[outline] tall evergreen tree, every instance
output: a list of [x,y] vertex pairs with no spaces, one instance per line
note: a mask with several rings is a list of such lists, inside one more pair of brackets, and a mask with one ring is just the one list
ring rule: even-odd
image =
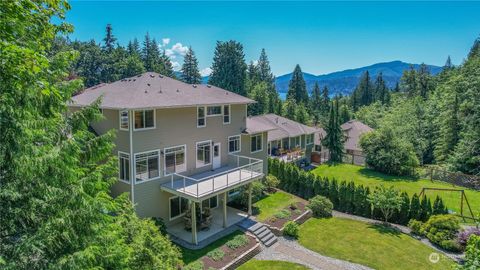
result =
[[451,58],[452,57],[448,56],[444,66],[443,68],[448,70],[453,68],[454,67],[452,63]]
[[292,74],[292,77],[289,83],[289,85],[287,95],[287,99],[290,98],[294,99],[298,105],[303,104],[308,104],[308,93],[306,87],[306,83],[303,76],[303,73],[299,65],[297,64]]
[[344,144],[343,132],[341,128],[341,124],[339,118],[338,100],[332,102],[329,115],[329,119],[327,124],[324,128],[327,133],[324,140],[322,140],[322,144],[329,150],[330,154],[330,161],[335,162],[342,162],[344,151],[344,147],[343,142]]
[[171,78],[176,78],[173,68],[172,62],[171,62],[170,58],[166,55],[165,51],[163,51],[160,57],[160,61],[159,68],[156,72],[158,72],[162,74]]
[[368,71],[365,71],[361,77],[358,84],[353,93],[352,98],[352,106],[355,112],[358,109],[359,107],[368,105],[373,102],[374,98],[374,87],[371,81],[370,76]]
[[182,79],[185,83],[194,84],[200,84],[201,82],[201,76],[198,67],[198,61],[193,50],[192,51],[192,47],[190,47],[186,54],[184,58],[184,62],[181,69],[182,75]]
[[474,44],[472,46],[468,55],[468,59],[471,59],[475,57],[480,57],[480,37],[478,37],[474,42]]
[[428,66],[423,63],[420,66],[419,70],[417,73],[417,83],[418,83],[417,87],[418,95],[425,99],[427,98],[427,95],[431,90],[433,88],[432,81],[430,73]]
[[322,116],[322,107],[323,103],[322,96],[318,82],[315,82],[310,99],[310,103],[309,106],[310,112],[313,118],[313,121],[315,125],[319,123]]
[[113,29],[111,25],[112,24],[107,24],[106,29],[106,35],[104,39],[105,47],[106,50],[109,51],[113,50],[115,45],[116,39],[113,34]]
[[401,79],[401,90],[406,93],[407,93],[408,96],[412,96],[416,95],[417,91],[417,73],[412,64],[409,69],[404,71],[402,76]]
[[321,110],[323,115],[327,115],[329,111],[330,103],[329,91],[327,86],[324,86],[323,90],[322,91],[322,108]]
[[232,40],[223,42],[218,41],[215,49],[212,67],[212,72],[209,78],[209,83],[216,86],[233,92],[245,96],[247,95],[246,88],[246,73],[247,65],[245,64],[243,46],[238,42]]
[[386,83],[383,78],[382,72],[380,72],[377,76],[376,80],[375,81],[374,97],[373,101],[378,101],[382,103],[383,104],[389,104],[390,100],[390,91],[387,86]]
[[287,99],[284,104],[284,116],[287,118],[295,121],[296,120],[296,116],[297,106],[295,99],[291,98],[287,98]]
[[137,38],[133,38],[135,39],[133,41],[129,41],[127,48],[129,55],[134,55],[140,57],[141,53],[140,46]]
[[442,111],[440,115],[440,131],[436,141],[435,150],[435,156],[438,161],[446,161],[452,153],[459,140],[460,136],[461,128],[459,118],[459,107],[458,94],[455,93],[454,98],[449,98],[443,101],[448,105],[445,110]]

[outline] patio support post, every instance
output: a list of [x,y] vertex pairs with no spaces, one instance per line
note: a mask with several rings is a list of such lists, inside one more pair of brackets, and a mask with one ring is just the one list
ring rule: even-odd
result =
[[223,198],[222,202],[223,206],[223,228],[226,228],[227,226],[227,192],[224,192],[223,194]]
[[250,182],[248,185],[248,215],[252,215],[252,185]]
[[196,204],[192,199],[191,201],[191,217],[192,225],[191,223],[192,235],[192,243],[196,245],[198,244],[197,239],[196,219]]

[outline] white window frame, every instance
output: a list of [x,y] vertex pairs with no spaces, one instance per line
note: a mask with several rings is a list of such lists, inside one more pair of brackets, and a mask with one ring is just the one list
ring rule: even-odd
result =
[[[156,110],[154,109],[142,109],[140,110],[134,110],[133,113],[133,130],[136,131],[151,130],[156,128]],[[153,111],[153,127],[137,128],[135,127],[136,122],[136,118],[135,116],[136,112],[143,112],[145,115],[145,111]],[[143,121],[145,122],[145,117],[143,117]]]
[[121,167],[122,161],[121,159],[126,157],[121,157],[121,155],[126,155],[127,157],[129,169],[128,167],[128,174],[125,174],[125,171],[124,174],[124,175],[128,175],[128,178],[131,178],[131,163],[130,154],[125,152],[119,151],[118,152],[118,169],[119,167],[118,177],[119,181],[130,184],[130,180],[122,179],[121,178]]
[[[206,107],[204,106],[198,106],[197,109],[197,116],[196,114],[197,123],[196,121],[197,128],[201,128],[206,127]],[[202,118],[199,117],[199,112],[200,108],[203,108],[204,112],[204,114]],[[199,120],[203,118],[204,119],[204,123],[203,125],[199,125]]]
[[[223,114],[223,105],[210,105],[205,107],[205,111],[206,117],[211,117],[222,116]],[[217,114],[210,114],[208,113],[208,109],[212,107],[220,107],[220,112]]]
[[[134,156],[134,164],[133,168],[134,172],[134,176],[135,184],[139,184],[147,182],[161,178],[162,173],[161,175],[160,158],[160,151],[158,148],[157,150],[153,150],[149,151],[135,153]],[[157,153],[158,161],[158,176],[156,177],[150,178],[143,180],[137,181],[137,173],[136,169],[137,161],[137,156],[143,154],[154,153],[152,152],[156,152]],[[148,169],[147,167],[147,171],[148,173]]]
[[[293,147],[296,148],[297,146],[301,148],[302,146],[302,144],[301,135],[293,137],[292,138],[294,143]],[[296,141],[298,137],[299,142],[297,145]]]
[[[250,138],[250,153],[255,153],[263,151],[263,133],[256,133],[258,134],[251,135]],[[254,151],[252,151],[252,147],[251,142],[253,138],[254,137],[258,137],[256,136],[260,136],[261,144],[261,148]]]
[[[231,136],[228,137],[228,143],[227,148],[228,146],[228,152],[229,154],[236,153],[240,152],[241,150],[241,137],[242,137],[240,133],[239,135],[235,135]],[[238,137],[239,138],[238,143],[238,150],[236,151],[230,152],[230,139],[235,137]]]
[[[219,203],[218,194],[216,195],[203,200],[199,203],[200,207],[203,208],[203,201],[208,200],[208,208],[213,209],[217,208],[219,207]],[[212,208],[211,205],[211,201],[210,201],[212,198],[216,198],[217,204],[216,206]]]
[[[204,141],[196,142],[195,152],[196,168],[201,168],[207,166],[212,165],[212,159],[213,151],[212,140],[208,140]],[[198,145],[201,144],[207,143],[208,142],[210,146],[210,162],[206,164],[200,164],[199,166],[198,155]]]
[[[127,110],[120,110],[119,113],[119,130],[123,130],[128,131],[129,129],[130,124],[129,117],[130,119],[129,111]],[[127,113],[126,118],[127,121],[126,122],[127,128],[123,128],[122,125],[122,113],[123,113],[125,112]]]
[[181,147],[185,148],[184,149],[184,163],[185,169],[181,171],[177,171],[174,173],[178,173],[185,172],[187,169],[187,147],[185,143],[184,145],[180,145],[164,148],[163,153],[164,172],[164,176],[167,176],[172,174],[173,173],[168,173],[166,167],[166,151],[170,149]]
[[[312,133],[313,134],[308,134],[304,135],[306,136],[306,145],[312,145],[313,143],[314,138],[314,134]],[[311,139],[311,140],[308,139],[312,138]]]
[[[229,104],[227,105],[223,105],[222,108],[222,121],[224,125],[232,123],[231,122],[231,105]],[[228,122],[225,122],[225,108],[228,107]]]
[[[173,196],[169,198],[169,221],[175,220],[176,219],[185,215],[185,214],[188,210],[189,204],[188,199],[187,202],[187,207],[184,213],[181,212],[182,207],[181,203],[182,201],[182,197],[178,196]],[[179,198],[179,200],[180,214],[174,217],[170,216],[172,215],[171,210],[171,201],[172,199],[176,199]],[[183,198],[184,199],[186,200],[187,199]]]

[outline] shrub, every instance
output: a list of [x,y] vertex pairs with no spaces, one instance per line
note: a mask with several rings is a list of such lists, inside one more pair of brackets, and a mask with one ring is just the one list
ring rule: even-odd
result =
[[238,235],[233,238],[234,239],[229,240],[226,244],[229,248],[233,249],[237,249],[238,248],[246,245],[249,241],[248,237],[245,235]]
[[152,217],[154,223],[159,230],[162,235],[166,235],[167,233],[166,226],[162,218],[158,217]]
[[264,180],[264,184],[266,188],[270,193],[276,189],[280,182],[278,179],[278,178],[271,174],[270,174],[266,176]]
[[473,227],[466,229],[458,233],[457,238],[457,242],[462,249],[465,249],[466,246],[469,238],[471,235],[475,235],[480,236],[480,229],[478,228]]
[[202,270],[204,269],[204,265],[202,261],[198,260],[200,261],[196,261],[189,264],[182,268],[184,270]]
[[421,229],[421,233],[427,237],[432,243],[434,243],[447,250],[454,251],[458,251],[461,249],[455,240],[457,233],[460,228],[458,220],[456,217],[449,215],[434,215],[429,218],[427,222],[423,225]]
[[411,233],[416,234],[414,235],[422,236],[422,230],[423,222],[413,219],[412,219],[408,222],[408,226],[411,230]]
[[291,202],[289,207],[291,210],[295,210],[299,207],[297,207],[297,203],[296,202],[292,202],[292,204]]
[[391,128],[381,128],[365,134],[360,138],[360,144],[366,156],[366,161],[367,165],[380,172],[393,175],[410,175],[419,164],[413,145],[409,142],[395,135]]
[[211,251],[206,254],[207,256],[208,257],[215,261],[219,261],[222,260],[225,255],[224,251],[219,248],[217,248]]
[[282,210],[274,214],[275,217],[279,219],[288,219],[291,215],[290,211],[285,209]]
[[[253,203],[261,199],[265,190],[266,189],[264,184],[259,181],[255,181],[251,183],[252,187],[252,203]],[[248,185],[247,185],[240,187],[240,194],[234,198],[235,202],[235,203],[244,207],[248,207]]]
[[465,258],[464,263],[462,266],[457,266],[457,269],[470,270],[476,269],[480,269],[480,236],[475,235],[471,235],[467,243],[465,254]]
[[299,227],[297,223],[293,221],[288,221],[285,225],[284,227],[283,234],[289,236],[296,238],[298,237]]
[[308,208],[311,209],[313,216],[318,217],[331,217],[332,213],[333,205],[331,201],[325,197],[318,195],[309,200]]

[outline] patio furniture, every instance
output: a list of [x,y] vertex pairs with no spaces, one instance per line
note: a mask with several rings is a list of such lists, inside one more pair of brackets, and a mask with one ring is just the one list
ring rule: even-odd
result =
[[[210,229],[212,222],[213,217],[211,213],[211,209],[206,207],[202,209],[202,214],[197,207],[197,212],[196,210],[197,216],[196,220],[197,226],[197,230],[206,230]],[[191,211],[192,210],[188,209],[185,214],[184,217],[184,226],[185,230],[190,231],[192,230],[192,224]]]

